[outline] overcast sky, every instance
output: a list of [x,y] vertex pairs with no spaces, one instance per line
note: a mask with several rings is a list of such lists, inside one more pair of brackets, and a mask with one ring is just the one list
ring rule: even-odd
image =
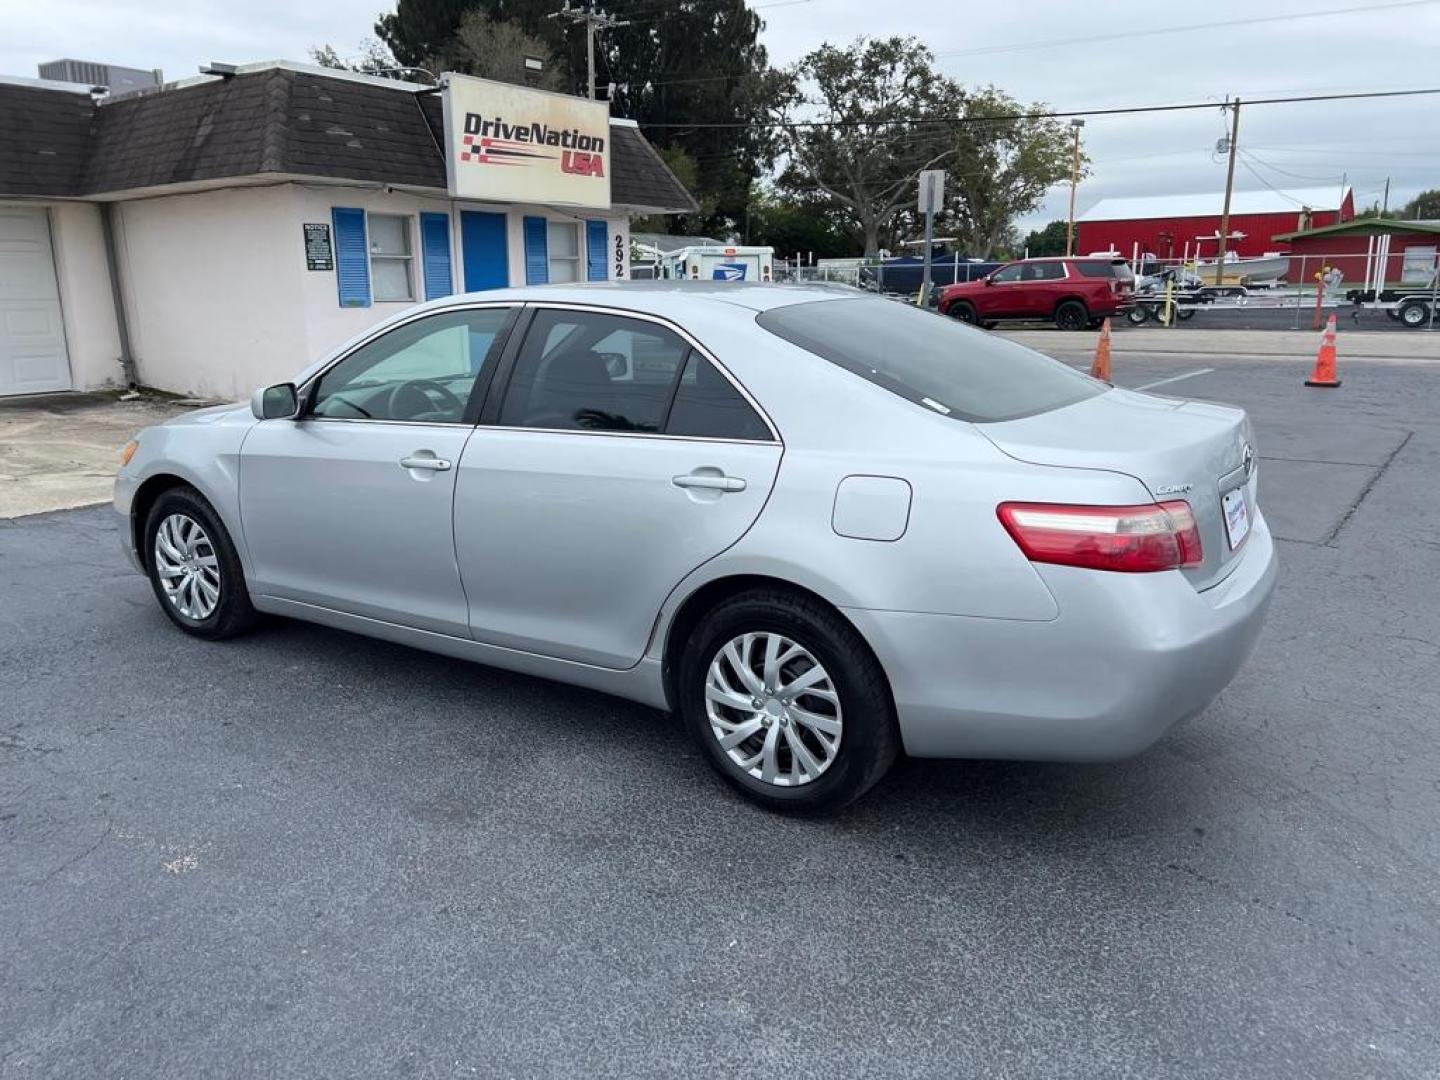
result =
[[[1198,6],[1061,0],[983,3],[978,0],[755,0],[767,24],[763,39],[775,64],[787,64],[823,41],[845,42],[861,35],[915,34],[936,53],[942,71],[967,83],[993,83],[1018,99],[1068,109],[1224,99],[1439,86],[1440,1],[1394,3],[1387,0],[1207,0]],[[0,73],[34,77],[39,61],[69,57],[164,70],[168,79],[190,76],[204,61],[307,60],[310,46],[329,42],[344,56],[373,32],[375,0],[0,0]],[[1360,206],[1378,200],[1388,175],[1393,208],[1421,189],[1440,187],[1439,97],[1243,108],[1237,189],[1314,187],[1349,180]],[[1225,164],[1212,151],[1223,130],[1219,109],[1203,112],[1089,119],[1083,133],[1093,175],[1080,187],[1080,212],[1103,196],[1223,190]],[[1065,216],[1068,186],[1052,191],[1033,221]],[[1311,18],[1316,11],[1344,12]]]

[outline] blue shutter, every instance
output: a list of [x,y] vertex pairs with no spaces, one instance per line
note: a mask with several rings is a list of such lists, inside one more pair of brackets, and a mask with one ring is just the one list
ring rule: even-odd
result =
[[587,279],[591,281],[603,281],[608,279],[608,225],[604,220],[588,220],[587,225]]
[[371,307],[372,301],[365,213],[364,209],[333,207],[332,220],[335,237],[335,261],[340,307]]
[[523,221],[524,256],[526,285],[548,284],[548,265],[547,222],[545,218],[526,216]]
[[450,240],[450,216],[445,213],[421,212],[420,224],[424,281],[424,298],[428,300],[450,295],[454,292]]

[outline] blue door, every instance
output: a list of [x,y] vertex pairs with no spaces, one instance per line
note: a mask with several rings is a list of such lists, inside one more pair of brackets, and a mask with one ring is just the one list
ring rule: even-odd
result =
[[461,211],[462,260],[465,292],[509,287],[507,240],[507,220],[505,214],[473,211]]

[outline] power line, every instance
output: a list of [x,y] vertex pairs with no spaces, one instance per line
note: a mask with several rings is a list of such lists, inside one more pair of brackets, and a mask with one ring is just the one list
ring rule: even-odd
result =
[[[990,123],[1012,121],[1146,114],[1219,109],[1221,104],[1212,102],[1025,112],[977,117],[960,116],[931,118],[919,117],[883,121],[861,120],[832,120],[674,123],[641,123],[646,128],[685,129],[804,128],[846,128],[897,125],[921,125]],[[1427,89],[1383,91],[1343,94],[1324,94],[1253,99],[1246,101],[1246,106],[1395,98],[1440,94],[1440,87]]]
[[1115,31],[1099,35],[1006,45],[986,46],[968,49],[934,52],[935,58],[986,55],[1010,52],[1055,48],[1110,41],[1278,22],[1291,22],[1353,13],[1422,6],[1436,3],[1440,0],[1393,0],[1389,2],[1280,15],[1258,16],[1240,19],[1126,31]]

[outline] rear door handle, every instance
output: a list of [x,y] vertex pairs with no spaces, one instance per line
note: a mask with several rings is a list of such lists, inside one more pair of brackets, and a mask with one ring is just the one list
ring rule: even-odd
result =
[[451,461],[438,458],[432,455],[412,455],[401,459],[399,463],[402,467],[408,469],[437,471],[447,471],[451,469],[452,465]]
[[738,492],[746,489],[746,481],[742,478],[721,475],[692,473],[674,476],[671,481],[676,487],[715,490],[725,492]]

